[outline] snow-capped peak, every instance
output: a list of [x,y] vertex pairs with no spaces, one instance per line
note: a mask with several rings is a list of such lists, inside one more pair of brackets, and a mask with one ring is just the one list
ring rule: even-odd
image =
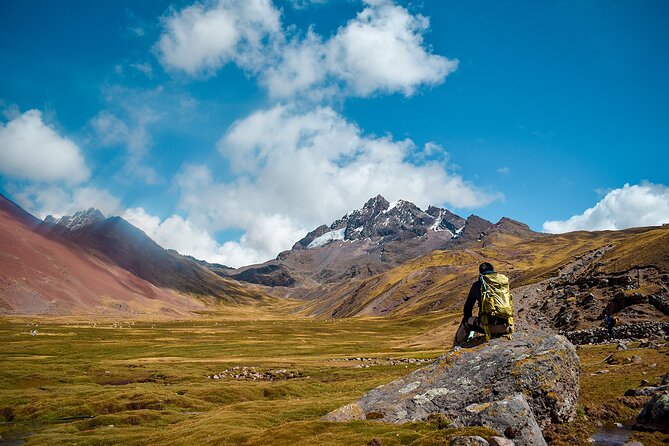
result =
[[389,202],[380,194],[367,201],[361,209],[351,211],[329,225],[322,225],[310,232],[293,246],[294,250],[299,250],[325,246],[335,240],[351,241],[352,242],[370,240],[382,244],[392,241],[406,240],[424,236],[430,232],[441,234],[437,237],[448,239],[456,237],[458,228],[462,228],[465,223],[464,219],[446,209],[432,206],[424,211],[410,201],[400,200]]
[[58,219],[55,218],[51,215],[49,215],[43,220],[47,223],[51,223],[61,227],[70,231],[74,231],[98,222],[105,219],[104,215],[97,209],[92,207],[84,211],[79,211],[71,216],[63,216]]

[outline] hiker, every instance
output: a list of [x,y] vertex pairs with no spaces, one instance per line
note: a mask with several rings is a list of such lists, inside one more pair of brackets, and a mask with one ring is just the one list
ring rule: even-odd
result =
[[[479,265],[479,279],[472,284],[463,311],[463,318],[455,338],[455,344],[457,345],[473,338],[476,332],[484,334],[487,341],[494,336],[506,336],[510,338],[513,331],[513,307],[509,290],[508,278],[502,274],[495,272],[494,267],[491,263],[485,262]],[[479,309],[478,316],[472,317],[472,311],[475,303],[478,303]]]
[[615,338],[614,330],[612,329],[617,325],[616,323],[616,319],[618,318],[614,318],[611,314],[606,313],[604,317],[603,321],[608,331],[611,338]]

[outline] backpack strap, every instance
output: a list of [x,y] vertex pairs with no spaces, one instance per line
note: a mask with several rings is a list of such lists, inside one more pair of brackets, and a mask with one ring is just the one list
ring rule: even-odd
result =
[[[484,330],[486,341],[490,341],[491,337],[491,333],[490,332],[488,314],[486,313],[480,312],[479,316],[482,326]],[[484,298],[488,293],[488,287],[484,279],[484,275],[482,273],[479,279],[481,283],[481,304]]]

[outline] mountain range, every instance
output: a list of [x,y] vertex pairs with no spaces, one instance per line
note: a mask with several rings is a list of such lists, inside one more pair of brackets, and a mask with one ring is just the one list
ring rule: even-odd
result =
[[68,314],[180,316],[227,306],[261,305],[278,301],[291,306],[296,314],[326,317],[408,315],[447,310],[458,311],[481,261],[491,261],[511,278],[519,320],[529,324],[540,322],[556,329],[580,329],[598,324],[603,312],[615,308],[622,318],[630,321],[669,320],[669,226],[555,235],[539,234],[520,222],[505,217],[494,224],[477,216],[461,217],[445,209],[431,206],[424,210],[403,199],[392,204],[379,195],[328,225],[320,225],[274,259],[264,263],[235,269],[186,256],[158,245],[143,232],[120,217],[107,217],[94,208],[56,219],[49,216],[42,221],[0,195],[0,314]]
[[[410,202],[402,200],[392,203],[379,195],[367,201],[361,209],[350,212],[329,225],[320,226],[295,243],[291,250],[280,253],[277,258],[259,265],[254,265],[227,272],[229,276],[238,280],[265,285],[275,288],[273,292],[294,297],[308,297],[313,290],[323,286],[340,283],[354,278],[361,279],[381,273],[409,260],[437,250],[468,247],[501,237],[529,240],[543,236],[520,222],[505,218],[495,224],[474,215],[465,219],[445,209],[430,206],[425,212]],[[281,290],[282,286],[290,289]]]

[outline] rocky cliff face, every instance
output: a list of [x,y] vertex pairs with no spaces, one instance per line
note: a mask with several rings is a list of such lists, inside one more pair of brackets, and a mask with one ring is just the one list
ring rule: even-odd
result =
[[354,403],[337,409],[324,417],[328,421],[343,421],[362,419],[376,419],[382,422],[395,423],[424,420],[433,414],[444,414],[456,426],[485,425],[514,440],[517,445],[545,444],[539,429],[551,423],[567,422],[575,418],[579,389],[580,362],[573,345],[563,336],[524,332],[516,334],[513,340],[497,339],[470,349],[455,349],[440,358],[436,362],[405,377],[373,390]]

